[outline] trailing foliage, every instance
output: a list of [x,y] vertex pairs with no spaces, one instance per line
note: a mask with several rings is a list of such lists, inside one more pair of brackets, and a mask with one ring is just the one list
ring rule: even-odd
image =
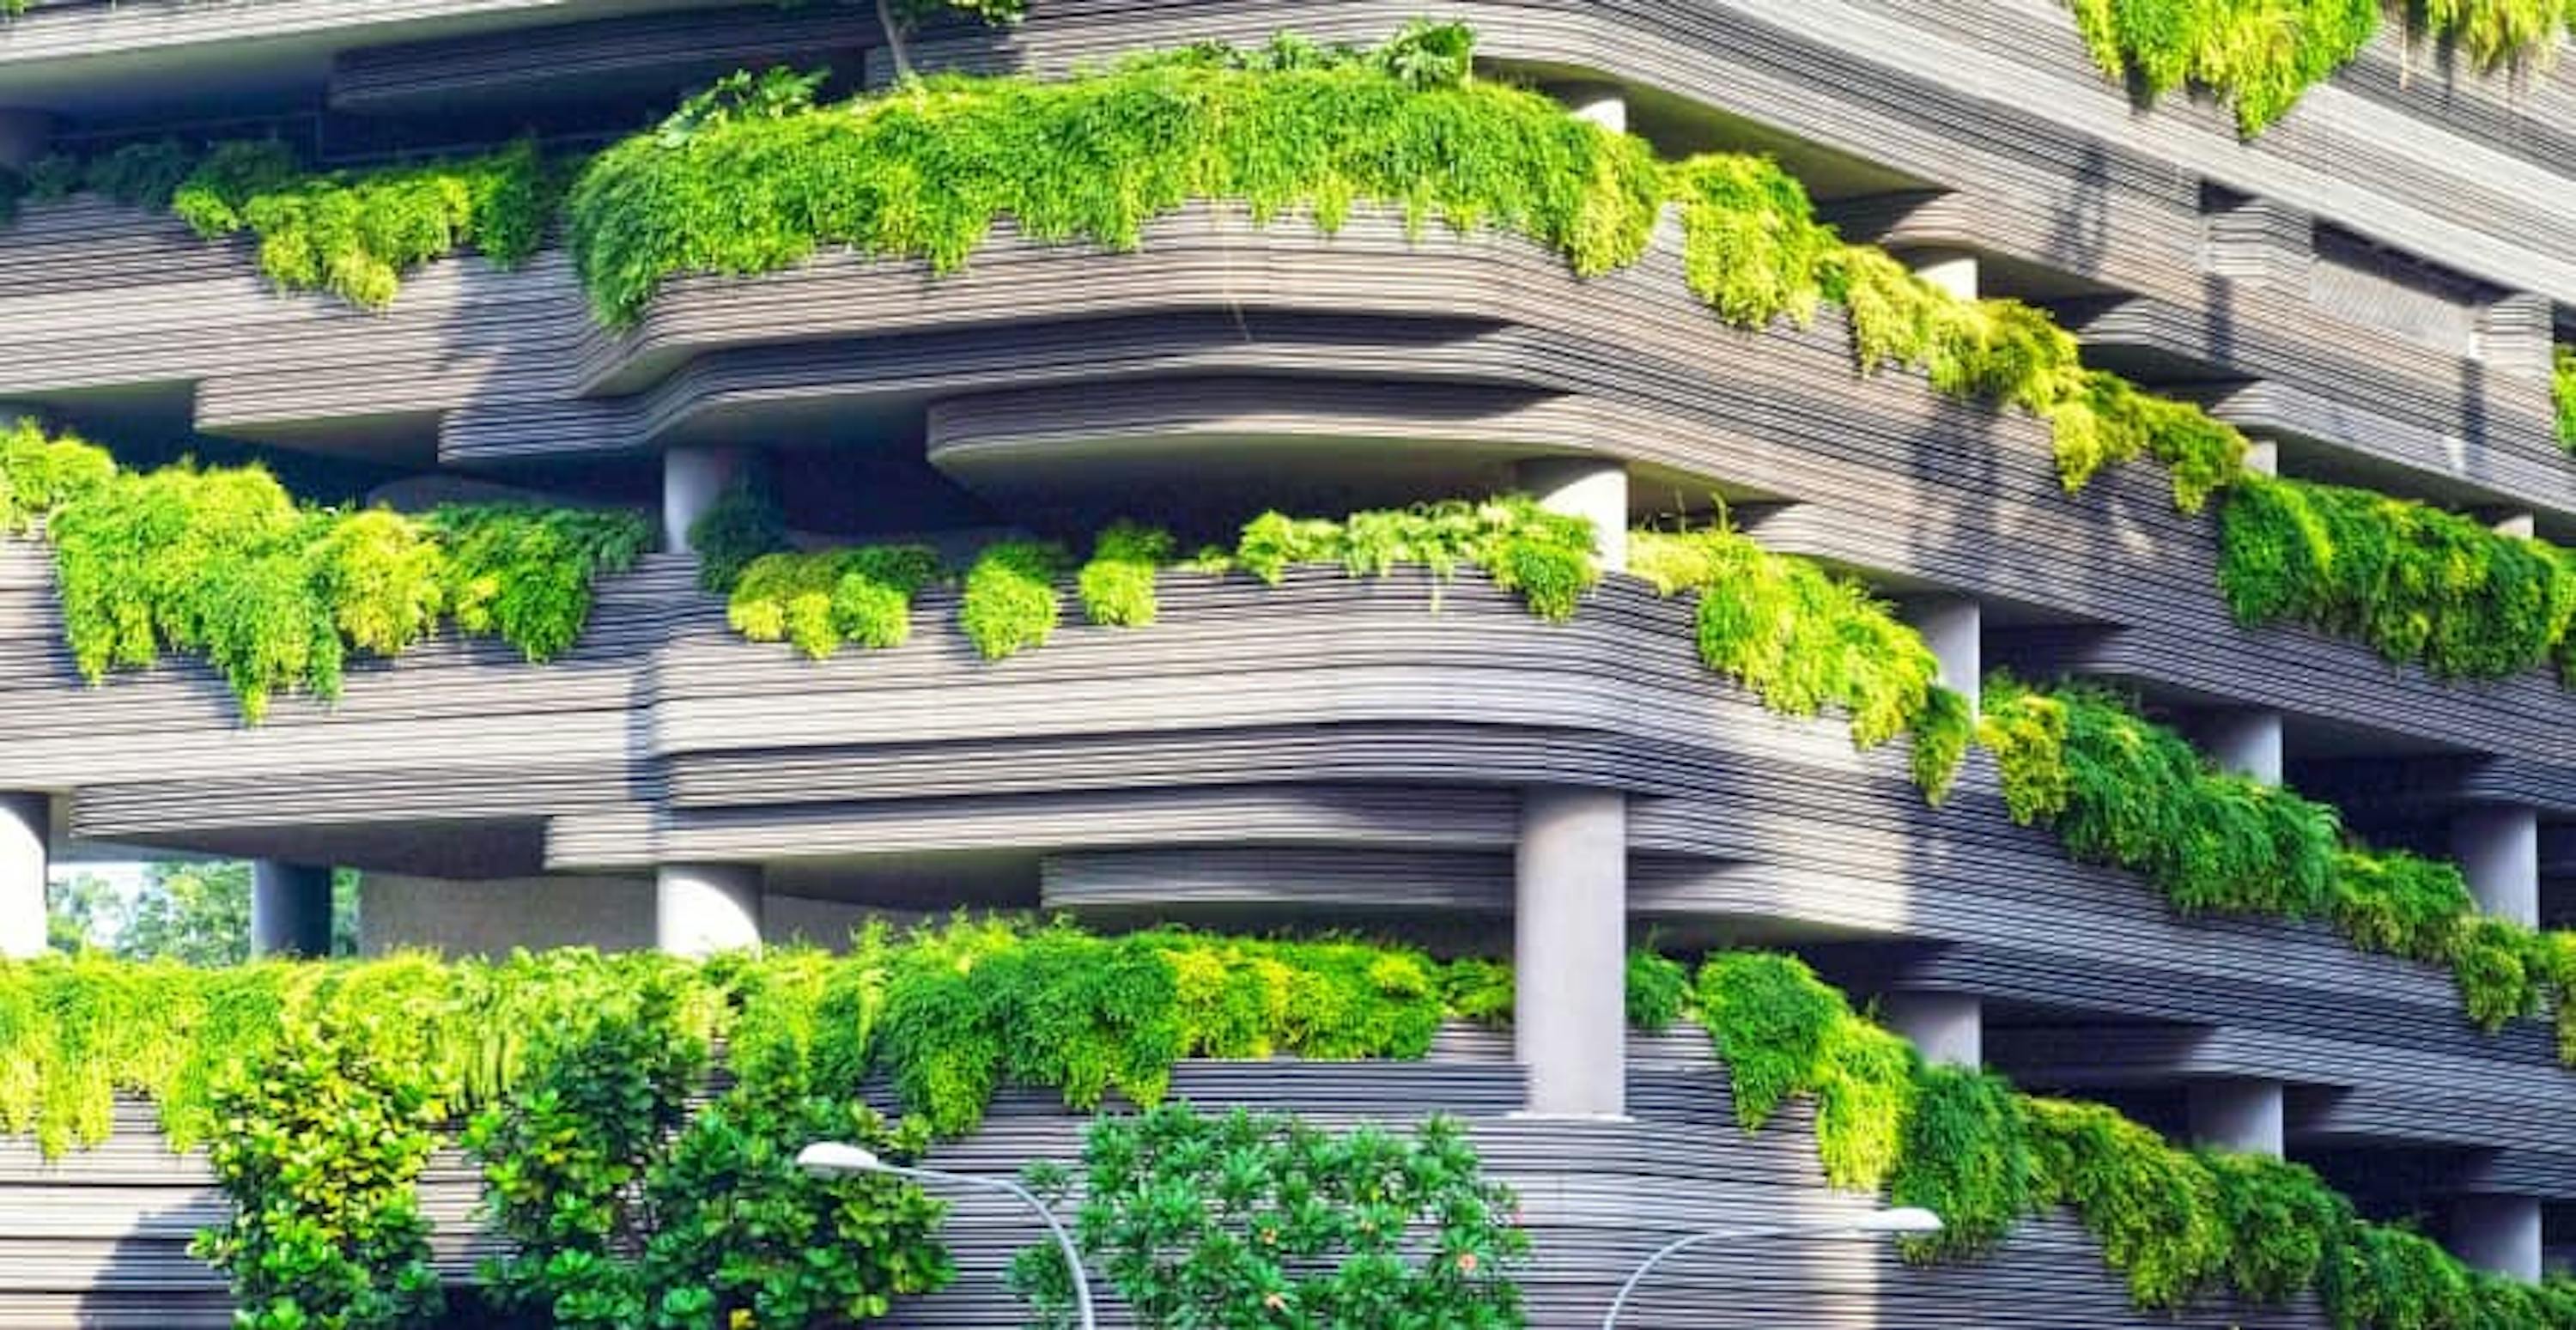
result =
[[2561,344],[2554,349],[2553,396],[2556,411],[2557,433],[2562,444],[2572,451],[2576,451],[2576,347]]
[[[1817,1144],[1832,1183],[1933,1209],[1946,1223],[1935,1239],[1905,1244],[1910,1259],[1937,1259],[1981,1250],[2001,1238],[2022,1215],[2049,1204],[2070,1207],[2100,1242],[2106,1263],[2125,1274],[2132,1298],[2143,1309],[2172,1309],[2216,1292],[2274,1305],[2313,1289],[2331,1325],[2361,1328],[2468,1326],[2545,1330],[2576,1317],[2576,1286],[2558,1278],[2536,1288],[2472,1273],[2441,1249],[2411,1232],[2367,1222],[2307,1168],[2275,1159],[2181,1149],[2103,1106],[2021,1096],[1994,1075],[1924,1065],[1906,1045],[1853,1012],[1844,998],[1793,957],[1733,952],[1712,957],[1698,976],[1699,1004],[1729,1074],[1740,1122],[1759,1130],[1791,1095],[1817,1098]],[[1868,1060],[1860,1111],[1836,1112],[1833,1092],[1854,1073],[1837,1049],[1889,1047],[1888,1056]],[[1835,1160],[1853,1158],[1856,1145],[1879,1166],[1866,1172],[1836,1171]]]
[[2576,15],[2559,0],[2068,0],[2094,60],[2112,77],[2129,81],[2149,98],[2183,86],[2208,92],[2232,104],[2240,133],[2251,139],[2289,110],[2306,91],[2355,58],[2380,27],[2383,9],[2396,18],[2408,36],[2456,49],[2481,71],[2547,64],[2561,36],[2576,26]]
[[542,243],[561,194],[562,181],[528,139],[478,157],[345,171],[314,172],[302,167],[288,145],[271,140],[225,142],[199,152],[171,139],[130,145],[90,159],[49,158],[30,167],[22,193],[39,200],[88,190],[139,208],[168,209],[209,241],[246,233],[257,240],[260,270],[282,289],[329,291],[365,308],[381,308],[392,301],[406,272],[429,261],[473,248],[498,266],[515,267]]
[[94,683],[116,668],[147,668],[167,650],[202,655],[227,678],[248,720],[260,720],[273,693],[300,689],[333,699],[351,652],[395,656],[449,622],[468,634],[500,635],[540,662],[568,650],[587,619],[594,577],[630,566],[647,538],[641,519],[621,511],[555,510],[513,505],[450,506],[421,519],[385,511],[324,508],[298,503],[261,467],[201,469],[185,462],[142,473],[120,470],[104,452],[67,437],[49,439],[24,420],[0,434],[0,525],[22,532],[40,527],[55,547],[66,632],[78,669]]
[[[1097,1118],[1084,1140],[1085,1185],[1072,1227],[1087,1264],[1101,1269],[1144,1328],[1276,1325],[1302,1327],[1408,1326],[1432,1330],[1503,1330],[1525,1324],[1514,1275],[1526,1262],[1530,1239],[1516,1224],[1517,1200],[1508,1188],[1483,1180],[1479,1159],[1460,1122],[1434,1116],[1407,1137],[1369,1126],[1334,1134],[1277,1113],[1205,1115],[1177,1102],[1135,1116]],[[1072,1326],[1072,1291],[1062,1254],[1052,1244],[1023,1250],[1012,1263],[1010,1281],[1033,1305],[1039,1327]],[[1058,1205],[1070,1188],[1061,1168],[1045,1168],[1032,1180]]]
[[2358,948],[2450,967],[2470,1020],[2491,1031],[2558,998],[2562,1052],[2576,1056],[2576,1030],[2566,998],[2576,993],[2576,936],[2541,932],[2477,913],[2460,869],[2449,863],[2348,845],[2335,810],[2281,788],[2212,770],[2180,735],[2144,719],[2114,694],[2074,684],[2043,692],[2001,679],[1989,685],[1980,740],[1995,752],[2007,809],[2017,821],[2054,829],[2077,859],[2137,871],[2182,911],[2330,920]]
[[1549,621],[1569,620],[1599,576],[1593,553],[1596,535],[1588,519],[1550,512],[1525,495],[1512,494],[1478,502],[1452,500],[1404,508],[1355,512],[1344,520],[1292,519],[1273,510],[1246,523],[1233,552],[1202,555],[1201,567],[1241,569],[1274,586],[1294,564],[1340,564],[1354,576],[1384,577],[1400,566],[1421,566],[1445,582],[1461,565],[1481,567],[1500,589],[1518,594],[1532,612]]
[[938,273],[958,269],[1004,215],[1030,236],[1135,249],[1146,222],[1199,198],[1245,199],[1262,219],[1304,208],[1329,232],[1362,202],[1402,207],[1415,223],[1494,224],[1549,244],[1585,274],[1626,266],[1643,251],[1662,191],[1658,167],[1642,142],[1585,124],[1536,94],[1470,79],[1461,29],[1418,25],[1370,59],[1295,58],[1254,63],[1209,47],[1057,82],[936,77],[841,106],[708,125],[679,143],[642,135],[606,150],[572,190],[568,234],[574,260],[604,317],[631,322],[664,279],[681,272],[760,273],[793,266],[822,246],[847,246],[866,256],[922,258]]
[[2220,581],[2233,613],[2247,624],[2286,620],[2369,643],[2391,660],[2418,664],[2443,677],[2483,679],[2509,675],[2555,659],[2575,678],[2576,662],[2568,657],[2570,618],[2576,618],[2576,564],[2564,550],[2542,541],[2500,534],[2466,517],[2363,490],[2287,480],[2259,480],[2240,487],[2224,507],[2221,535]]
[[1705,665],[1750,689],[1770,707],[1786,714],[1810,717],[1828,703],[1848,711],[1854,745],[1867,749],[1909,734],[1916,782],[1935,804],[1945,796],[1965,751],[1971,727],[1966,700],[1937,683],[1938,661],[1920,636],[1858,582],[1833,576],[1806,560],[1766,552],[1748,538],[1722,525],[1680,533],[1632,532],[1630,546],[1631,568],[1665,595],[1696,593],[1697,646]]

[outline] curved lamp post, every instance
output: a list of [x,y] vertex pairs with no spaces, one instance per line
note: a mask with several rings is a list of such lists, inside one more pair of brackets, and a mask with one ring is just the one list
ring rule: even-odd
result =
[[1666,1259],[1688,1249],[1717,1242],[1808,1235],[1842,1237],[1938,1233],[1944,1226],[1938,1215],[1918,1207],[1899,1207],[1875,1211],[1848,1219],[1728,1229],[1698,1233],[1679,1238],[1654,1252],[1621,1285],[1603,1322],[1603,1330],[1616,1330],[1616,1320],[1632,1292],[1651,1270]]
[[1071,1275],[1080,1326],[1085,1330],[1098,1330],[1088,1280],[1078,1252],[1068,1233],[1039,1198],[1018,1183],[1005,1178],[954,1173],[889,1164],[864,1147],[841,1142],[826,1141],[810,1144],[797,1154],[797,1167],[816,1176],[841,1177],[864,1173],[879,1173],[916,1181],[946,1183],[983,1188],[1009,1194],[1036,1211],[1060,1247]]

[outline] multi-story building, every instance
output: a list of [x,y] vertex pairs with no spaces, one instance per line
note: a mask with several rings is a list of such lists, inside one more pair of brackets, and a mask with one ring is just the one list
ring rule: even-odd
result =
[[[177,216],[43,177],[134,144],[277,140],[308,170],[487,154],[529,134],[560,160],[652,126],[691,90],[735,68],[830,66],[835,94],[889,81],[895,65],[874,6],[629,0],[34,0],[0,26],[0,163],[32,183],[0,241],[0,409],[108,446],[125,464],[259,455],[314,499],[524,496],[653,512],[660,551],[603,578],[578,644],[551,661],[452,634],[351,666],[337,700],[284,694],[252,725],[222,675],[183,653],[89,686],[76,668],[44,543],[2,546],[0,944],[37,949],[48,853],[255,858],[260,945],[311,947],[334,865],[362,871],[365,947],[716,949],[967,907],[1259,927],[1332,925],[1515,955],[1517,1047],[1457,1038],[1427,1068],[1281,1072],[1280,1095],[1343,1112],[1464,1111],[1531,1208],[1535,1324],[1588,1325],[1656,1232],[1864,1204],[1826,1191],[1796,1122],[1739,1134],[1703,1051],[1624,1035],[1618,976],[1630,939],[1795,948],[1932,1056],[2112,1104],[2174,1137],[2306,1161],[2375,1215],[2414,1216],[2466,1262],[2534,1280],[2576,1195],[2575,1080],[2541,1019],[2477,1028],[2443,967],[2360,950],[2323,922],[2179,912],[2144,880],[2009,817],[1993,757],[1973,752],[1946,801],[1926,804],[1897,749],[1855,752],[1840,720],[1782,714],[1701,668],[1687,607],[1623,571],[1626,529],[1722,505],[1761,546],[1852,574],[1898,605],[1969,698],[1989,670],[2110,682],[2225,768],[2332,803],[2359,837],[2457,861],[2483,914],[2548,926],[2576,861],[2576,701],[2531,661],[2460,679],[2313,622],[2241,622],[2221,588],[2223,504],[2182,512],[2148,461],[2064,484],[2048,422],[1893,368],[1858,374],[1841,314],[1731,327],[1690,291],[1682,223],[1667,215],[1635,259],[1591,276],[1512,228],[1422,226],[1364,200],[1336,233],[1211,197],[1154,216],[1130,249],[1033,237],[1007,222],[954,272],[834,250],[752,275],[678,273],[611,321],[556,231],[515,267],[440,242],[383,300],[280,288],[244,238],[206,240]],[[1521,0],[1433,7],[1475,28],[1479,77],[1533,87],[1671,161],[1713,151],[1773,156],[1848,239],[1880,246],[1940,290],[2043,306],[2099,367],[2240,430],[2249,470],[2365,488],[2541,540],[2576,531],[2576,463],[2558,436],[2551,345],[2576,327],[2576,72],[2541,61],[2501,71],[2387,28],[2270,124],[2106,77],[2055,0]],[[689,549],[695,523],[747,476],[763,477],[801,543],[919,540],[962,562],[997,534],[1067,535],[1119,516],[1220,533],[1267,509],[1320,513],[1519,490],[1595,521],[1605,575],[1568,623],[1540,623],[1484,578],[1166,575],[1150,628],[1066,624],[1044,648],[987,661],[954,625],[955,590],[923,590],[903,646],[815,659],[735,633]],[[1639,1324],[2098,1325],[2148,1321],[2074,1221],[2041,1217],[1980,1262],[1916,1268],[1868,1247],[1746,1246],[1695,1266]],[[192,1170],[139,1145],[53,1165],[0,1160],[0,1324],[167,1325],[224,1318],[221,1284],[175,1246],[213,1203]],[[1364,0],[1033,0],[1015,25],[935,15],[906,43],[913,66],[1047,77],[1197,40],[1379,42],[1424,8]],[[920,1324],[1013,1323],[970,1276]],[[2316,1310],[2202,1302],[2185,1322],[2318,1325]],[[1018,1119],[968,1163],[1071,1140],[1068,1123]]]

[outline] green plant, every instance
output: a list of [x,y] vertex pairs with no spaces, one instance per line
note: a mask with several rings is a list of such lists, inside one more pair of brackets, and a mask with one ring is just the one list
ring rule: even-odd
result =
[[2572,451],[2576,451],[2576,346],[2561,344],[2554,348],[2553,363],[2553,396],[2556,412],[2557,434],[2562,444]]
[[229,1276],[245,1330],[294,1330],[319,1324],[365,1330],[428,1325],[443,1308],[443,1292],[430,1259],[427,1222],[420,1214],[413,1187],[431,1152],[443,1107],[431,1084],[368,1034],[352,1035],[326,1027],[288,1031],[279,1057],[240,1072],[215,1097],[223,1128],[210,1142],[209,1161],[235,1212],[226,1225],[201,1232],[191,1250]]
[[1097,537],[1091,559],[1080,568],[1076,585],[1090,623],[1131,628],[1151,624],[1156,618],[1155,580],[1161,568],[1174,560],[1174,541],[1168,532],[1123,522],[1112,525]]
[[[2040,1105],[2021,1099],[2001,1077],[1949,1066],[1917,1066],[1901,1132],[1901,1144],[1887,1184],[1890,1200],[1933,1210],[1944,1219],[1940,1233],[1907,1241],[1907,1255],[1920,1259],[1974,1255],[1990,1250],[2042,1197],[2043,1164],[2034,1149],[2031,1127]],[[2078,1198],[2088,1206],[2097,1198],[2088,1191]]]
[[[1275,1325],[1296,1327],[1408,1326],[1434,1330],[1497,1330],[1524,1324],[1515,1276],[1530,1244],[1516,1223],[1517,1201],[1507,1188],[1482,1180],[1479,1158],[1456,1120],[1432,1117],[1408,1138],[1368,1126],[1336,1135],[1283,1115],[1202,1115],[1185,1104],[1168,1104],[1133,1117],[1099,1117],[1085,1136],[1086,1183],[1074,1226],[1082,1253],[1104,1271],[1143,1328]],[[1011,1266],[1011,1283],[1034,1304],[1039,1326],[1069,1326],[1070,1292],[1063,1259],[1052,1246],[1024,1250]]]
[[2231,609],[2242,622],[2292,621],[2368,642],[2391,660],[2416,663],[2443,677],[2492,679],[2537,666],[2563,649],[2576,608],[2576,567],[2565,552],[2544,542],[2499,534],[2467,518],[2365,491],[2296,481],[2263,480],[2240,487],[2222,513],[2220,579]]
[[756,468],[730,482],[716,501],[688,528],[689,545],[700,561],[698,581],[701,589],[721,594],[731,593],[754,562],[765,556],[791,549],[784,517],[771,492],[772,482],[766,474]]
[[1484,568],[1500,589],[1518,593],[1533,612],[1550,621],[1568,620],[1598,576],[1592,553],[1596,537],[1587,519],[1549,512],[1524,495],[1505,495],[1479,503],[1453,500],[1407,508],[1355,512],[1344,520],[1292,519],[1272,510],[1245,524],[1234,551],[1216,562],[1248,572],[1274,586],[1292,563],[1340,563],[1354,576],[1384,577],[1400,566],[1422,566],[1444,582],[1463,564]]
[[727,618],[734,629],[753,641],[787,641],[812,658],[825,659],[850,640],[870,649],[888,649],[909,640],[911,598],[939,578],[937,554],[919,546],[865,546],[809,553],[772,553],[752,560],[732,587]]
[[1665,595],[1696,592],[1697,644],[1707,667],[1747,687],[1775,711],[1809,717],[1829,703],[1846,709],[1855,746],[1873,748],[1905,733],[1912,736],[1915,781],[1935,804],[1945,795],[1964,754],[1971,728],[1965,700],[1936,682],[1940,664],[1918,635],[1859,583],[1834,576],[1808,561],[1769,553],[1724,525],[1676,533],[1636,531],[1630,541],[1631,568]]
[[2409,35],[2457,48],[2482,70],[2547,63],[2560,36],[2576,25],[2576,16],[2554,0],[2068,0],[2094,60],[2112,77],[2128,80],[2149,98],[2182,86],[2204,89],[2233,104],[2239,132],[2250,139],[2287,112],[2306,90],[2354,59],[2379,28],[2383,8],[2398,17]]
[[985,660],[997,660],[1046,644],[1061,621],[1061,598],[1054,580],[1069,562],[1061,546],[1037,541],[1006,541],[984,547],[966,574],[958,614],[959,627]]

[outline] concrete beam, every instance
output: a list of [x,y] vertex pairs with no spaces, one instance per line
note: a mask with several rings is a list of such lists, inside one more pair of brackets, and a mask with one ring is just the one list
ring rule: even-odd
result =
[[2537,811],[2529,807],[2485,806],[2468,808],[2454,815],[2450,830],[2451,853],[2461,867],[2481,912],[2527,926],[2537,926],[2539,914],[2539,840]]
[[704,956],[731,950],[756,949],[762,942],[763,871],[756,865],[685,863],[660,865],[656,871],[655,938],[657,949],[682,956]]
[[732,448],[672,448],[663,454],[662,500],[663,512],[663,548],[670,553],[693,553],[687,532],[717,501],[738,472],[742,456]]
[[1880,1024],[1911,1042],[1925,1060],[1933,1064],[1975,1069],[1982,1066],[1982,1003],[1978,996],[1948,993],[1899,993],[1884,994],[1877,1005]]
[[2191,1137],[2200,1144],[2240,1152],[2278,1158],[2284,1156],[2284,1085],[2274,1080],[2195,1080],[2187,1086],[2187,1113]]
[[0,958],[23,958],[41,955],[47,950],[47,897],[50,797],[42,793],[0,792]]
[[1593,458],[1557,457],[1527,459],[1515,468],[1515,483],[1548,511],[1586,518],[1592,523],[1596,536],[1595,553],[1604,572],[1626,571],[1627,563],[1630,488],[1625,463]]
[[1526,1108],[1531,1114],[1612,1118],[1625,1113],[1625,1015],[1627,807],[1624,792],[1581,788],[1534,788],[1523,790],[1515,862],[1515,1052],[1527,1078]]
[[2454,1254],[2465,1264],[2526,1282],[2537,1282],[2542,1274],[2543,1222],[2540,1199],[2508,1196],[2472,1195],[2455,1198],[2450,1213],[2450,1245]]
[[254,862],[250,922],[253,957],[282,956],[321,958],[330,956],[332,937],[332,870],[328,867],[263,860]]

